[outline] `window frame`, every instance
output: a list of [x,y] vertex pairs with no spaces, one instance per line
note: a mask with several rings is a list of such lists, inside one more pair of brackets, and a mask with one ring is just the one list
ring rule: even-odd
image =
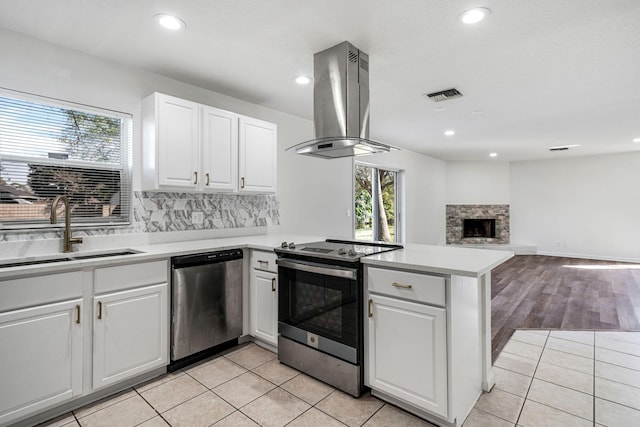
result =
[[[120,172],[120,185],[121,209],[119,218],[105,217],[105,220],[100,220],[96,217],[71,217],[71,223],[74,228],[89,229],[131,226],[133,215],[133,114],[89,105],[0,87],[0,97],[8,98],[63,109],[121,119],[120,134],[120,159],[119,163],[111,162],[94,162],[85,160],[69,159],[55,159],[12,154],[8,155],[0,155],[2,162],[16,162],[26,165],[30,163],[46,166],[57,166],[93,170],[116,171]],[[36,220],[32,219],[7,221],[0,219],[0,232],[16,231],[36,229],[58,229],[65,226],[59,218],[58,224],[50,224],[47,219]]]

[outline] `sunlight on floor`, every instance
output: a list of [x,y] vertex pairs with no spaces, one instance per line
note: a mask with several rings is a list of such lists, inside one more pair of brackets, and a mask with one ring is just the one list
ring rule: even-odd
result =
[[627,264],[629,265],[621,264],[613,264],[611,265],[563,265],[563,267],[570,268],[582,269],[599,270],[603,270],[610,269],[615,270],[636,269],[640,269],[640,264]]

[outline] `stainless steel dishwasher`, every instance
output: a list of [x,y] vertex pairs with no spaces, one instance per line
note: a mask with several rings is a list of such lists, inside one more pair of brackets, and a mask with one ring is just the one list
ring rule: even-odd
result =
[[169,371],[175,370],[236,344],[243,331],[242,300],[242,289],[243,253],[241,249],[235,249],[215,252],[181,256],[172,258],[171,357]]

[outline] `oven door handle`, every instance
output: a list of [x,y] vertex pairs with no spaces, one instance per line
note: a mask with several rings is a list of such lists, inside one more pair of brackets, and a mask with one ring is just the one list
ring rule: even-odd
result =
[[289,269],[330,276],[355,280],[357,279],[357,270],[353,269],[338,267],[329,267],[325,265],[307,262],[297,261],[293,261],[278,259],[277,262],[278,266]]

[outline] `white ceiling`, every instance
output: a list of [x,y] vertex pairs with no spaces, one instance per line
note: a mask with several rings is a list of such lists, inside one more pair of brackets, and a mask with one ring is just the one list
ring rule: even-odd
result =
[[[0,0],[0,27],[150,71],[305,118],[312,118],[312,85],[301,87],[292,82],[297,74],[313,74],[313,54],[346,40],[370,55],[371,117],[371,139],[447,160],[488,160],[490,151],[499,153],[498,160],[507,161],[637,151],[640,145],[631,141],[640,137],[640,0],[134,0]],[[186,31],[171,33],[158,27],[152,16],[160,12],[176,14],[187,23]],[[475,5],[492,9],[487,20],[473,26],[463,25],[458,14]],[[465,96],[438,104],[422,94],[457,87]],[[549,153],[548,147],[569,144],[583,145],[564,152]],[[457,132],[452,138],[442,135],[448,128]]]

